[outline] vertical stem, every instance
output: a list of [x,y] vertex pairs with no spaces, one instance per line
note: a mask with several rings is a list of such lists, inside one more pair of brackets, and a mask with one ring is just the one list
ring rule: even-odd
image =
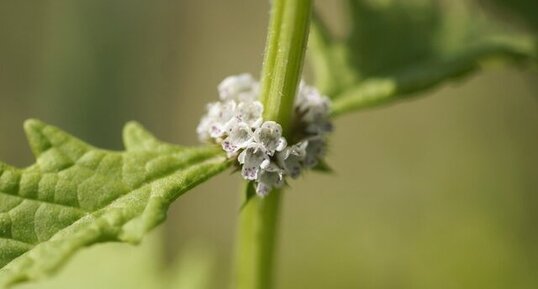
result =
[[[274,260],[274,254],[277,225],[277,220],[281,195],[281,190],[274,190],[266,197],[262,199],[257,197],[251,198],[241,211],[239,221],[239,229],[236,247],[235,273],[234,280],[236,289],[267,289],[272,288],[272,271]],[[253,182],[245,182],[245,196],[248,194],[255,194]]]
[[290,123],[292,115],[294,100],[297,88],[301,75],[308,36],[312,6],[311,0],[274,0],[268,34],[261,83],[261,93],[260,98],[264,106],[264,116],[266,120],[273,120],[279,122],[283,127],[284,131],[286,131]]
[[[273,120],[281,124],[285,135],[288,135],[293,111],[294,99],[301,76],[309,29],[312,6],[312,0],[273,0],[273,4],[269,26],[261,83],[261,100],[264,105],[264,119]],[[280,200],[282,194],[281,190],[274,190],[266,198],[252,197],[242,209],[239,218],[238,237],[236,251],[236,264],[234,280],[236,289],[272,289],[272,283],[274,256]],[[246,183],[244,196],[255,194],[253,183]]]

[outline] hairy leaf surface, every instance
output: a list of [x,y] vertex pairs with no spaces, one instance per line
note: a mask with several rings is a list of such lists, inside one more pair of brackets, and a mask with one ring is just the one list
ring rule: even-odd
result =
[[56,128],[35,120],[25,122],[25,129],[31,148],[38,162],[23,170],[0,163],[0,288],[14,283],[45,277],[56,269],[74,253],[81,248],[98,242],[115,241],[138,243],[145,233],[163,221],[169,204],[183,193],[229,166],[220,149],[213,147],[186,148],[160,142],[136,123],[128,123],[124,130],[125,151],[117,152],[95,148]]
[[479,69],[486,61],[497,60],[521,63],[536,59],[536,41],[531,36],[518,34],[494,22],[477,8],[460,1],[435,1],[415,0],[405,1],[389,0],[385,1],[347,0],[350,22],[348,36],[341,38],[334,36],[318,17],[314,21],[311,37],[311,58],[318,87],[333,99],[333,114],[336,115],[369,106],[374,106],[395,100],[434,86],[447,80],[466,75]]

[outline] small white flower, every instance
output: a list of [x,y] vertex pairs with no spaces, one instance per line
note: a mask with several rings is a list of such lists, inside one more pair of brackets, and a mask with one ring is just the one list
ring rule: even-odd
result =
[[[200,140],[208,142],[215,135],[219,135],[221,130],[220,128],[222,105],[222,103],[218,102],[209,103],[206,108],[207,112],[205,116],[201,120],[197,128],[197,132]],[[213,134],[211,132],[213,128]]]
[[281,152],[277,153],[276,156],[278,162],[281,167],[283,167],[287,175],[289,175],[293,178],[297,178],[300,174],[302,170],[302,164],[306,156],[306,149],[308,145],[308,141],[303,141],[291,146],[286,148]]
[[234,122],[235,120],[234,116],[236,112],[236,103],[232,101],[222,103],[220,102],[210,103],[207,108],[208,112],[206,116],[202,120],[198,128],[199,137],[203,139],[206,133],[212,138],[221,138],[230,128],[234,126]]
[[196,132],[197,130],[198,137],[201,142],[208,142],[212,139],[209,133],[209,129],[213,120],[209,117],[208,116],[204,116],[201,120],[197,127]]
[[273,165],[269,165],[268,169],[262,171],[257,181],[256,192],[258,195],[263,197],[267,195],[273,188],[278,188],[282,186],[283,182],[283,173],[281,169],[273,163]]
[[271,187],[265,183],[262,182],[258,182],[256,185],[256,194],[261,197],[263,197],[267,196],[272,189],[272,187]]
[[282,136],[282,127],[277,123],[273,121],[265,121],[260,127],[255,130],[254,135],[255,141],[262,145],[266,150],[268,155],[271,156],[273,155],[275,151],[282,151],[287,145],[287,141]]
[[239,154],[238,159],[239,163],[243,165],[242,170],[242,175],[245,179],[250,180],[257,180],[262,169],[261,167],[262,163],[265,163],[270,159],[261,145],[254,143],[252,143]]
[[235,117],[240,121],[244,122],[250,126],[250,127],[255,128],[259,127],[263,122],[262,114],[263,112],[263,104],[257,100],[252,102],[242,102],[238,104]]
[[221,100],[225,101],[229,100],[242,101],[254,101],[258,97],[259,91],[259,85],[257,81],[249,74],[241,74],[236,76],[230,76],[224,79],[218,86],[218,90]]
[[243,122],[239,122],[233,127],[231,129],[227,137],[222,141],[222,147],[228,154],[230,156],[235,153],[239,150],[245,148],[252,143],[253,139],[253,134],[252,130],[249,125]]
[[307,123],[316,122],[327,119],[330,111],[330,101],[327,97],[320,94],[318,90],[303,83],[301,83],[298,95],[296,101],[296,107],[298,111],[302,113],[302,120]]

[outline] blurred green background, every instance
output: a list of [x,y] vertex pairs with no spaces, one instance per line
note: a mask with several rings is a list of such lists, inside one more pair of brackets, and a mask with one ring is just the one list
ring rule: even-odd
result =
[[[536,72],[513,69],[494,69],[430,92],[424,97],[338,119],[328,161],[335,171],[334,175],[307,174],[303,180],[292,182],[293,189],[286,193],[282,214],[277,265],[277,288],[362,288],[366,289],[419,288],[538,288],[538,89]],[[114,0],[76,1],[72,0],[0,1],[0,159],[19,167],[33,162],[22,129],[22,122],[32,116],[58,126],[97,146],[121,150],[121,128],[127,120],[138,120],[163,140],[186,145],[197,144],[195,127],[204,109],[204,104],[216,98],[216,84],[226,76],[243,72],[258,73],[261,65],[269,5],[268,1],[226,0],[172,1]],[[195,266],[213,265],[210,288],[226,288],[229,282],[235,226],[239,207],[239,176],[224,173],[181,197],[171,208],[168,221],[138,247],[116,244],[97,245],[80,253],[52,280],[19,288],[172,288],[174,284],[196,278]],[[337,28],[341,7],[330,1],[318,1],[320,9]],[[509,23],[512,19],[495,10],[500,19]]]

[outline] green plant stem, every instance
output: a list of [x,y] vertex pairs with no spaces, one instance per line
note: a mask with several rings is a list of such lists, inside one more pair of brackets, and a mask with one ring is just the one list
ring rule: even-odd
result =
[[264,106],[264,118],[268,120],[278,121],[286,132],[291,120],[295,95],[301,76],[304,58],[308,37],[312,6],[311,0],[274,0],[269,28],[264,62],[261,79],[261,93],[260,98]]
[[[274,0],[271,15],[261,80],[261,100],[264,105],[264,119],[273,120],[281,124],[285,135],[289,136],[295,96],[301,75],[308,36],[312,6],[312,0]],[[243,207],[240,213],[236,254],[236,264],[234,280],[236,289],[267,289],[272,288],[272,283],[274,256],[280,202],[282,190],[274,190],[266,198],[252,197]],[[247,183],[245,187],[244,196],[253,195],[255,189],[253,183]]]
[[[281,190],[274,190],[266,197],[262,199],[256,196],[250,199],[240,212],[238,237],[236,247],[235,289],[267,289],[272,287],[272,272],[274,257],[275,243],[281,195]],[[253,182],[244,182],[245,196],[256,193]]]

